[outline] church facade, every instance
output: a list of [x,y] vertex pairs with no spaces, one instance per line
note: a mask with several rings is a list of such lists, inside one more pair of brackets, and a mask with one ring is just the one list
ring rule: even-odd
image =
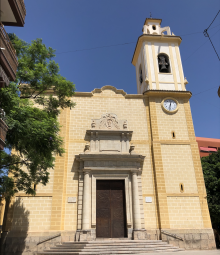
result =
[[61,235],[61,241],[87,241],[99,238],[117,238],[163,240],[180,247],[187,249],[215,249],[215,242],[206,197],[206,192],[198,148],[195,136],[189,101],[192,94],[186,88],[187,81],[184,77],[179,47],[182,39],[170,32],[170,27],[161,28],[161,19],[146,19],[143,29],[143,34],[138,39],[131,64],[135,66],[137,81],[137,94],[128,94],[124,91],[111,86],[105,86],[99,89],[95,89],[91,92],[76,92],[72,100],[77,103],[74,109],[66,109],[61,112],[59,119],[62,127],[61,132],[66,152],[62,157],[56,157],[55,168],[50,171],[50,180],[47,186],[38,185],[36,196],[32,197],[22,193],[17,194],[9,213],[8,229],[10,233],[7,240],[20,238],[25,231],[25,239],[36,243],[40,240],[54,235]]

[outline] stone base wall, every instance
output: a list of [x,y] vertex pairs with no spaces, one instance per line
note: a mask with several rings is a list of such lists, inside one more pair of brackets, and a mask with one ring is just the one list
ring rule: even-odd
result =
[[49,231],[47,232],[31,232],[25,233],[19,232],[21,233],[15,232],[7,232],[2,234],[1,237],[2,240],[5,240],[2,246],[2,250],[4,255],[37,255],[37,252],[39,252],[54,246],[63,242],[70,241],[76,241],[76,232],[74,231]]
[[95,241],[96,239],[96,230],[94,229],[91,229],[87,230],[77,230],[76,234],[75,239],[76,242],[81,241]]
[[[4,255],[37,255],[37,252],[45,250],[63,242],[74,241],[76,242],[81,241],[92,241],[96,240],[96,233],[94,229],[83,231],[82,230],[74,231],[59,231],[37,232],[20,233],[16,232],[10,232],[1,234],[1,239],[5,241],[2,248]],[[128,239],[141,240],[162,240],[174,246],[186,249],[187,250],[207,250],[216,249],[214,234],[212,229],[163,229],[161,232],[159,229],[143,230],[139,230],[133,231],[132,229],[128,229],[129,231],[128,235]]]
[[[164,229],[166,233],[161,232],[161,236],[162,240],[174,246],[181,247],[179,248],[183,248],[186,250],[209,250],[216,249],[215,237],[214,236],[213,229]],[[167,234],[170,233],[176,235],[177,237]],[[182,238],[182,240],[178,238],[178,237]]]

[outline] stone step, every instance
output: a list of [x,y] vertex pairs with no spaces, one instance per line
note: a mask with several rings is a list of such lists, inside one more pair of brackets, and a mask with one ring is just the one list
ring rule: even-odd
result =
[[[128,251],[128,249],[126,248],[123,249],[123,248],[118,249],[116,248],[108,250],[98,249],[99,248],[95,249],[89,249],[85,250],[79,249],[72,249],[62,250],[62,252],[104,252],[108,251],[106,252],[112,251],[110,252],[115,251]],[[129,251],[143,251],[141,250],[148,251],[153,251],[156,249],[154,248],[130,248]],[[170,247],[166,249],[161,249],[157,248],[156,250],[164,250],[162,251],[169,250],[176,250],[179,248],[172,248]],[[58,250],[54,249],[50,249],[49,251],[51,252],[61,252]],[[47,251],[49,250],[46,251],[44,252],[48,252]]]
[[[152,253],[152,251],[153,250],[147,251],[144,250],[140,251],[108,251],[99,253],[95,252],[64,252],[66,253],[60,252],[41,252],[37,254],[40,255],[90,255],[88,254],[95,255],[114,255],[121,254],[126,255],[135,254],[148,253]],[[183,251],[183,249],[171,250],[170,249],[164,250],[156,250],[156,248],[153,252],[159,252],[157,253],[164,252],[176,252]]]
[[59,251],[62,250],[74,250],[72,249],[80,250],[84,249],[85,250],[92,250],[96,249],[94,250],[100,249],[98,250],[112,249],[110,250],[115,249],[135,249],[139,248],[152,249],[158,248],[159,249],[164,249],[172,247],[173,246],[156,246],[158,247],[152,246],[144,246],[128,247],[124,246],[104,247],[100,247],[96,246],[98,247],[69,247],[52,247],[51,249]]
[[78,243],[74,244],[69,244],[61,245],[57,245],[57,247],[90,247],[103,246],[107,247],[116,246],[129,246],[127,247],[136,246],[147,246],[145,247],[150,246],[148,247],[153,246],[151,247],[160,246],[167,246],[168,244],[164,242],[162,243],[157,244],[151,243],[146,243],[130,244],[119,244],[121,243],[115,244],[110,244],[112,243],[106,244],[107,243],[103,244],[76,244]]
[[126,250],[133,249],[163,249],[174,248],[171,246],[155,247],[141,246],[137,246],[139,247],[86,247],[88,248],[80,247],[70,247],[66,248],[56,247],[51,247],[50,250],[54,250],[58,251],[63,250],[63,251],[70,250],[86,250],[84,251],[91,250],[106,250],[119,249],[117,250],[124,249],[128,249]]
[[[63,250],[70,249],[88,249],[97,249],[97,247],[100,249],[118,249],[125,249],[142,248],[150,248],[155,249],[155,245],[142,245],[130,246],[126,246],[118,245],[114,246],[110,245],[112,246],[82,246],[83,247],[75,246],[58,246],[51,248],[54,249],[58,249],[56,250],[63,249]],[[167,244],[165,245],[160,245],[156,246],[156,248],[165,249],[163,248],[174,247],[172,246]]]
[[114,240],[108,239],[104,241],[100,240],[101,241],[81,241],[77,242],[71,241],[67,242],[63,242],[63,244],[72,244],[70,243],[75,244],[77,243],[82,244],[90,244],[95,243],[93,244],[109,243],[159,243],[163,241],[161,240],[133,240],[125,239],[127,240],[116,239]]
[[87,254],[95,255],[99,255],[122,254],[137,254],[153,252],[175,252],[184,250],[173,246],[165,242],[154,240],[114,240],[108,240],[103,242],[102,241],[76,242],[65,242],[42,252],[38,252],[38,255],[78,255],[89,255]]

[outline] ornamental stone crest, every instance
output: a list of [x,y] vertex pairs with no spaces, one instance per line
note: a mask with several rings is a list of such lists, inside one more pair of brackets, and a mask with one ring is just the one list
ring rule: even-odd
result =
[[117,118],[118,117],[114,114],[108,113],[104,115],[102,115],[102,120],[100,122],[99,128],[102,129],[105,127],[107,127],[109,129],[114,129],[112,128],[120,129],[119,124]]
[[117,115],[112,113],[107,113],[102,115],[101,119],[93,119],[91,123],[91,129],[100,130],[127,130],[127,120],[118,120]]

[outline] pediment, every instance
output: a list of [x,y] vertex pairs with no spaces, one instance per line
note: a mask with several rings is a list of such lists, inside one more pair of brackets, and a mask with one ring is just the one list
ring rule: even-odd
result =
[[105,85],[107,86],[103,86],[101,89],[97,89],[97,88],[92,91],[92,94],[96,94],[105,93],[105,91],[109,91],[114,93],[115,94],[120,94],[124,96],[128,95],[127,94],[124,90],[115,88],[116,87],[109,85]]

